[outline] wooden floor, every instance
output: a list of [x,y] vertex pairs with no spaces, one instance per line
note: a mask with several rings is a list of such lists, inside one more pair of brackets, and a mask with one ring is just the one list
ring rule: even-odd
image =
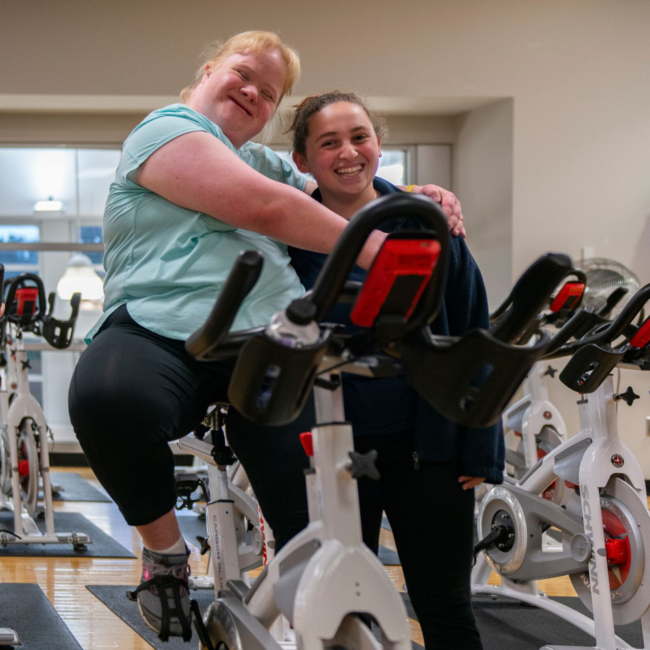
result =
[[[78,641],[84,650],[115,648],[133,650],[147,650],[152,647],[125,624],[86,589],[86,585],[136,585],[140,578],[140,564],[138,559],[55,558],[16,558],[0,557],[0,588],[3,583],[38,583]],[[139,558],[141,551],[141,540],[136,530],[127,526],[114,503],[78,502],[55,502],[56,511],[81,513]],[[540,588],[552,596],[574,596],[575,592],[568,578],[540,581]],[[207,556],[201,557],[195,547],[190,545],[193,575],[203,575],[207,568]],[[64,468],[56,467],[56,471],[73,471],[101,489],[90,469],[82,468]],[[404,577],[400,566],[385,567],[397,588],[402,589]],[[419,623],[410,620],[413,641],[423,644]],[[391,549],[396,549],[390,532],[382,529],[381,543]],[[498,577],[493,573],[491,583],[499,584]]]

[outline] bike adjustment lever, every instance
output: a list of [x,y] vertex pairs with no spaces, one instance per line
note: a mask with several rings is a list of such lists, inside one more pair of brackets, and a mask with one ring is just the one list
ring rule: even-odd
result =
[[373,480],[379,480],[381,476],[375,464],[378,454],[377,450],[372,450],[364,454],[352,451],[348,454],[351,460],[349,467],[353,479],[358,479],[363,477],[367,477]]
[[614,395],[614,400],[619,401],[621,400],[626,402],[628,406],[632,406],[634,401],[640,398],[640,395],[635,394],[631,386],[625,391],[625,393]]

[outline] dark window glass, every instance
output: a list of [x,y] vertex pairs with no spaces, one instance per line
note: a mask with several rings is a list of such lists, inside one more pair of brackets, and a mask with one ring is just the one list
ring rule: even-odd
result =
[[[39,241],[39,230],[38,226],[32,225],[0,225],[0,241],[4,243],[35,243]],[[38,265],[39,259],[37,251],[0,251],[0,263],[7,265]]]
[[[80,243],[102,243],[103,239],[102,226],[81,226]],[[86,252],[85,254],[90,258],[93,264],[103,264],[103,252]]]

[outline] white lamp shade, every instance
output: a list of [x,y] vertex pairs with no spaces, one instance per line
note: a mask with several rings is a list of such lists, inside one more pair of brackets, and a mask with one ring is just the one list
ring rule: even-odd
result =
[[74,293],[79,292],[82,294],[82,300],[102,301],[104,296],[102,281],[93,268],[92,263],[88,257],[81,254],[77,254],[72,257],[64,274],[59,281],[57,285],[57,294],[63,300],[69,301]]

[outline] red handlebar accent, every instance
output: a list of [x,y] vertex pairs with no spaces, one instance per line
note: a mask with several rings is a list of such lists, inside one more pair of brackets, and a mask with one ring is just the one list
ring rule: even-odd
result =
[[313,450],[313,441],[311,432],[305,432],[300,434],[300,440],[302,445],[305,452],[308,457],[312,457],[314,453]]
[[351,319],[354,324],[368,328],[372,326],[384,306],[388,313],[403,315],[408,319],[413,311],[435,268],[441,248],[437,241],[430,239],[388,239],[384,243],[372,265],[351,314]]
[[630,341],[630,345],[636,348],[643,348],[650,340],[650,316],[644,322],[636,333]]
[[28,315],[33,315],[36,311],[38,296],[38,288],[20,288],[16,290],[15,298],[16,312],[17,316],[23,316],[26,310]]
[[577,282],[567,282],[562,288],[553,301],[550,307],[551,312],[557,312],[564,308],[571,310],[576,306],[585,289],[585,284]]

